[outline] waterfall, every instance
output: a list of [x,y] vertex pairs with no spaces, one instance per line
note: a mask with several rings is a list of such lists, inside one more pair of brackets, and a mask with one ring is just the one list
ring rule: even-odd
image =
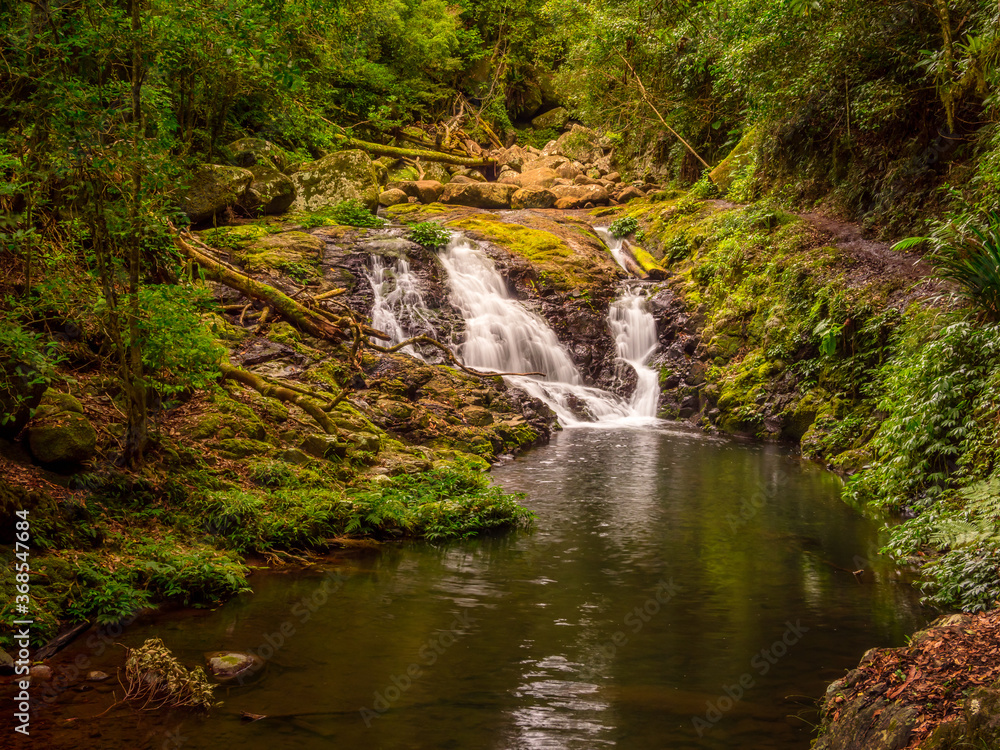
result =
[[607,227],[594,227],[595,231],[605,244],[620,267],[631,275],[633,274],[634,263],[624,249],[624,239],[614,237]]
[[616,341],[619,359],[631,366],[637,372],[637,386],[630,402],[632,415],[640,417],[656,417],[659,394],[659,380],[657,371],[647,366],[646,362],[657,349],[658,343],[655,319],[646,308],[646,297],[641,291],[629,289],[623,297],[613,303],[609,311],[609,322]]
[[[632,405],[611,393],[584,385],[582,377],[554,332],[541,317],[529,311],[511,297],[504,281],[489,258],[481,248],[464,238],[455,237],[440,257],[447,273],[452,304],[462,313],[466,326],[465,340],[457,352],[465,364],[480,370],[517,373],[540,372],[546,376],[508,376],[511,383],[549,405],[557,415],[564,426],[619,421],[633,417],[645,417],[655,415],[655,402],[652,411],[638,413]],[[634,331],[646,329],[632,322],[623,325],[619,338],[630,353],[634,347],[631,341]]]
[[[417,280],[405,258],[396,259],[390,268],[381,255],[372,255],[371,268],[366,274],[374,295],[374,300],[371,315],[373,328],[391,335],[391,346],[414,336],[424,334],[433,335],[433,326],[430,320],[431,313],[427,307],[420,292]],[[402,351],[420,359],[424,359],[412,346],[407,346]],[[374,343],[385,345],[384,341],[372,339]]]

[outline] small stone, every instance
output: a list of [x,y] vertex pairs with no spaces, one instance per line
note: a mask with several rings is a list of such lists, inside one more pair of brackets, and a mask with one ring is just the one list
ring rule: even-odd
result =
[[264,663],[255,654],[233,651],[231,652],[212,652],[205,655],[210,670],[214,676],[221,680],[231,680],[242,675],[256,671]]
[[87,680],[91,682],[99,682],[107,680],[109,676],[106,672],[95,670],[90,672],[87,676]]
[[52,672],[51,668],[45,665],[35,665],[30,668],[29,673],[30,681],[35,684],[49,681],[52,676]]

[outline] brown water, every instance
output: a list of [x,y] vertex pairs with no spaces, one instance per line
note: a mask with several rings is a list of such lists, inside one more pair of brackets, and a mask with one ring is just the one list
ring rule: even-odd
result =
[[[89,692],[68,691],[42,712],[46,747],[263,749],[294,748],[642,748],[754,750],[808,748],[816,698],[871,646],[898,645],[925,620],[912,591],[878,554],[877,525],[839,501],[839,479],[774,447],[747,446],[665,427],[619,430],[574,429],[558,434],[550,445],[493,471],[504,487],[529,493],[526,502],[538,515],[536,530],[458,543],[393,546],[332,561],[323,571],[255,577],[255,592],[210,613],[185,613],[131,626],[115,640],[128,646],[158,634],[183,661],[196,665],[209,650],[253,648],[269,660],[264,675],[252,684],[218,691],[225,703],[208,717],[141,715],[120,708],[94,720],[108,705],[110,686]],[[121,658],[120,648],[98,658],[82,639],[68,655],[89,655],[93,666]],[[241,711],[270,716],[254,723],[240,723]],[[867,569],[860,582],[849,570]]]

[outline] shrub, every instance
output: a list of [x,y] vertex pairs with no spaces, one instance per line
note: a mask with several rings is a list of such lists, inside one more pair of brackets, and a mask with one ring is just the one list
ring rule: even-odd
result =
[[408,239],[430,250],[432,250],[443,247],[448,244],[451,238],[451,234],[448,230],[433,222],[420,222],[412,226],[408,234]]
[[638,221],[634,216],[624,216],[613,222],[609,227],[609,231],[614,238],[621,238],[629,236],[637,230],[639,226]]

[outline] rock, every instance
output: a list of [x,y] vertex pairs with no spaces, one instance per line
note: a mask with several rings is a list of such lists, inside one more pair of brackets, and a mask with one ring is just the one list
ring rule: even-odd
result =
[[550,168],[545,167],[537,169],[534,169],[517,174],[515,174],[506,181],[521,188],[534,188],[539,189],[552,187],[559,178],[559,174]]
[[29,677],[32,684],[44,683],[52,679],[52,672],[51,668],[45,665],[36,665],[29,668]]
[[570,160],[563,156],[557,154],[555,155],[545,155],[532,161],[525,163],[522,172],[527,172],[540,169],[549,169],[556,172],[557,176],[566,179],[573,180],[581,171],[579,167]]
[[475,169],[467,168],[468,169],[463,169],[456,173],[452,178],[457,177],[467,177],[477,182],[487,182],[486,178],[482,173]]
[[360,431],[346,434],[347,440],[351,443],[355,450],[376,454],[381,450],[381,442],[378,436],[370,432]]
[[246,248],[235,253],[235,257],[246,271],[262,271],[271,270],[284,271],[293,267],[303,272],[311,270],[321,260],[326,244],[319,238],[304,232],[294,231],[270,235],[254,242]]
[[464,421],[471,425],[481,427],[493,424],[494,420],[493,416],[488,409],[476,406],[470,406],[461,410],[461,414]]
[[268,167],[283,173],[288,166],[288,162],[284,152],[279,147],[268,141],[256,138],[243,138],[229,144],[226,148],[230,155],[232,164],[238,167],[249,168],[261,166]]
[[274,215],[283,213],[288,210],[293,203],[296,195],[295,186],[292,179],[270,166],[251,166],[249,170],[253,176],[253,180],[248,188],[245,203],[248,208],[266,215]]
[[195,224],[219,219],[226,210],[243,202],[247,191],[254,179],[253,172],[242,168],[207,164],[201,166],[188,180],[181,197],[181,206],[190,221]]
[[252,456],[257,456],[268,455],[273,450],[273,446],[268,443],[258,440],[247,438],[228,438],[218,440],[218,452],[225,457],[232,459],[240,459]]
[[39,419],[64,412],[79,414],[84,414],[84,410],[80,401],[70,394],[60,392],[52,388],[48,388],[44,392],[34,416]]
[[294,465],[303,465],[308,463],[312,460],[309,455],[298,449],[293,448],[282,451],[279,455],[279,459],[286,463]]
[[317,433],[306,437],[300,445],[301,450],[308,454],[318,458],[323,458],[344,457],[346,454],[346,446],[338,440],[335,436]]
[[605,175],[605,179],[613,183],[617,183],[621,182],[621,176],[619,172],[612,172]]
[[509,208],[511,204],[511,198],[518,188],[514,185],[495,183],[483,183],[461,184],[449,183],[441,199],[444,203],[454,205],[461,205],[487,209]]
[[464,175],[457,175],[452,178],[448,184],[456,183],[457,184],[468,184],[473,183],[480,182]]
[[557,107],[533,118],[531,122],[533,127],[540,130],[546,129],[563,130],[569,122],[570,114],[564,107]]
[[28,428],[28,443],[32,454],[39,463],[50,464],[78,463],[89,460],[96,454],[96,431],[84,415],[74,412],[67,411],[53,414],[34,421]]
[[294,209],[300,211],[313,211],[336,205],[347,200],[359,200],[370,210],[374,211],[377,207],[380,190],[376,171],[370,158],[364,151],[353,149],[335,153],[317,161],[302,165],[301,169],[292,176],[296,191]]
[[500,154],[496,159],[497,164],[511,169],[520,173],[525,162],[531,160],[531,155],[521,147],[517,146],[513,146]]
[[445,188],[441,182],[434,180],[421,180],[414,183],[416,191],[416,196],[424,204],[436,203],[441,197]]
[[402,190],[398,188],[391,188],[379,194],[379,203],[381,206],[388,207],[408,202],[408,195]]
[[541,209],[550,208],[554,206],[557,199],[554,193],[548,189],[535,187],[520,188],[511,198],[511,207],[514,209]]
[[571,186],[555,186],[551,189],[557,199],[555,206],[560,209],[569,209],[582,208],[589,202],[599,206],[609,203],[609,195],[602,185],[573,185]]
[[574,124],[569,131],[560,136],[556,142],[555,151],[573,160],[584,163],[592,163],[601,159],[604,155],[604,148],[605,142],[597,132],[583,126]]
[[96,670],[89,672],[86,679],[91,682],[101,682],[109,679],[109,675],[101,671]]
[[620,204],[624,204],[632,200],[646,197],[645,193],[637,187],[632,186],[628,186],[614,194],[615,198]]
[[214,676],[220,680],[227,681],[246,676],[255,672],[263,665],[263,661],[255,654],[248,652],[227,651],[229,652],[211,652],[205,655],[209,669]]
[[15,661],[6,651],[0,650],[0,675],[12,675],[15,671]]
[[574,183],[578,185],[601,185],[603,188],[603,183],[599,179],[591,177],[585,174],[578,174],[574,179]]

